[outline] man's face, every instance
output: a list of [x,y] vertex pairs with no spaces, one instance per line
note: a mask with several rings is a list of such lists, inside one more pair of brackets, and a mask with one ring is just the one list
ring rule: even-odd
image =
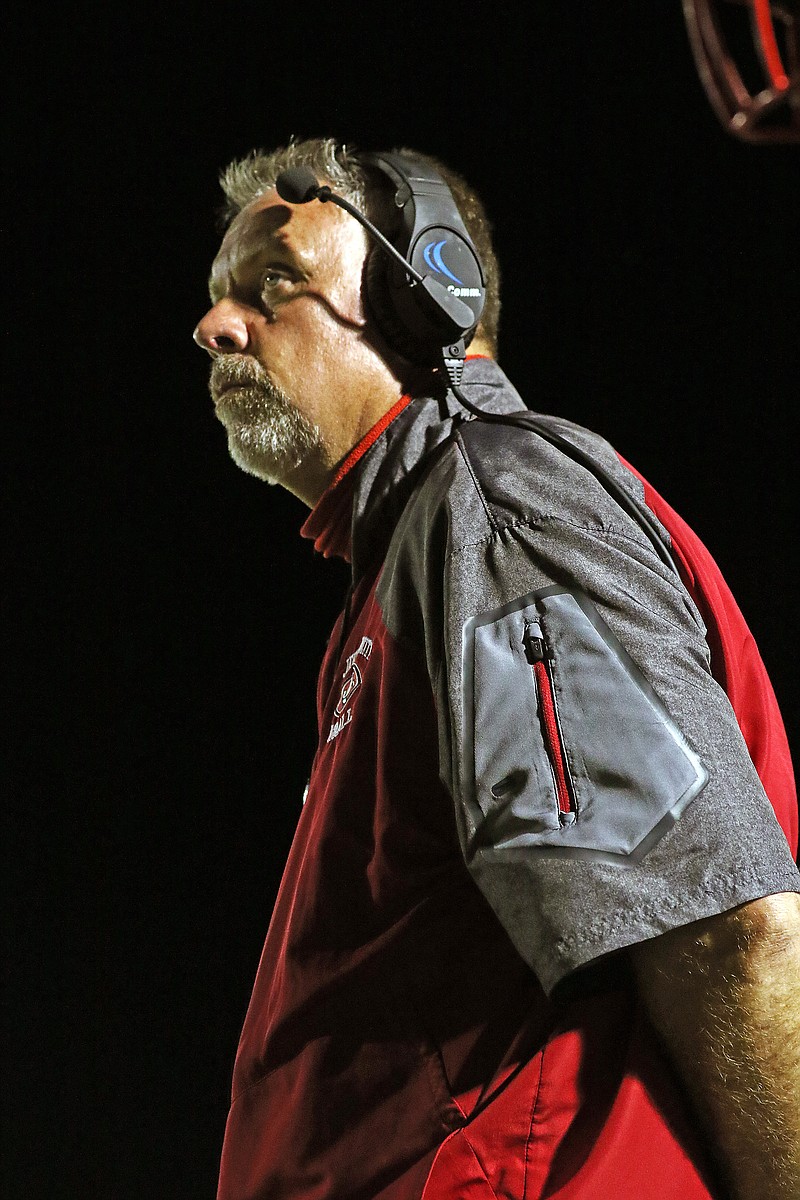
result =
[[314,201],[297,207],[281,200],[273,188],[240,213],[228,229],[212,267],[210,289],[213,306],[195,330],[195,340],[213,356],[210,387],[217,415],[226,427],[232,456],[245,470],[273,482],[279,482],[313,504],[329,481],[333,468],[400,394],[396,380],[364,334],[366,322],[360,295],[367,237],[358,223],[335,206]]

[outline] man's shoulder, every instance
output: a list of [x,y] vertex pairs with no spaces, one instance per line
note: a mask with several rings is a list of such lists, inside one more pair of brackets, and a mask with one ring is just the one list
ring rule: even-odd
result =
[[[639,486],[624,468],[606,440],[582,427],[557,417],[537,415],[522,409],[491,420],[476,419],[463,422],[443,447],[420,483],[410,516],[423,514],[424,528],[433,529],[446,518],[451,547],[501,534],[510,527],[560,520],[599,530],[607,528],[619,512],[605,489],[579,459],[588,457],[632,489]],[[525,424],[526,415],[581,452],[574,456]]]

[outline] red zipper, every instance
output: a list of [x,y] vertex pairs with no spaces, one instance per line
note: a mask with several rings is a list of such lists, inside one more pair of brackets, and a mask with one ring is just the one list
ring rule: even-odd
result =
[[532,667],[537,686],[542,732],[554,779],[559,814],[574,816],[576,810],[564,752],[551,676],[544,641],[538,628],[527,624],[523,638],[527,658]]

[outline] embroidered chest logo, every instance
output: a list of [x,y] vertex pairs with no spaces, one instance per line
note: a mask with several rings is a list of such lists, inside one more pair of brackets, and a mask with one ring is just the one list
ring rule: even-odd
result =
[[352,720],[352,702],[362,682],[362,670],[359,666],[358,659],[368,660],[372,651],[373,643],[371,639],[364,636],[357,650],[347,658],[345,667],[340,695],[334,711],[334,720],[330,727],[327,742],[329,743],[341,733]]

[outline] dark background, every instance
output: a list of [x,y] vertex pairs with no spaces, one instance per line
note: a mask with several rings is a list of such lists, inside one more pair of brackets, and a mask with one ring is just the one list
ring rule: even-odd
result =
[[6,1194],[22,1198],[213,1198],[235,1047],[313,751],[315,672],[345,587],[345,574],[296,536],[305,512],[297,500],[244,475],[231,464],[206,391],[207,363],[190,336],[206,305],[205,281],[216,246],[217,173],[232,157],[300,135],[332,134],[366,149],[416,145],[460,169],[482,194],[495,225],[505,283],[499,359],[530,405],[592,426],[614,442],[690,521],[718,559],[759,642],[797,746],[794,414],[798,379],[797,203],[800,147],[749,147],[723,132],[707,103],[690,53],[679,0],[615,0],[593,5],[547,0],[529,5],[451,7],[438,23],[409,8],[272,6],[72,8],[19,12],[5,76],[12,150],[3,158],[14,208],[6,271],[7,438],[14,469],[12,593],[8,614],[14,729],[6,868],[12,919],[6,954],[10,1020],[4,1089]]

